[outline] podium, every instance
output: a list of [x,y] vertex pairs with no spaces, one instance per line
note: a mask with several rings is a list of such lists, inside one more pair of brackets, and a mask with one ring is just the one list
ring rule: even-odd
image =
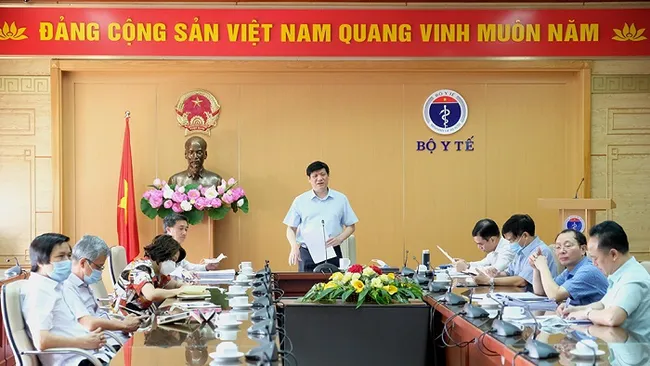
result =
[[543,208],[554,209],[558,210],[559,214],[559,219],[561,230],[568,229],[574,229],[578,231],[583,232],[594,225],[596,211],[604,211],[610,209],[616,208],[615,202],[611,199],[568,198],[561,198],[557,199],[547,198],[540,198],[538,201],[539,206]]

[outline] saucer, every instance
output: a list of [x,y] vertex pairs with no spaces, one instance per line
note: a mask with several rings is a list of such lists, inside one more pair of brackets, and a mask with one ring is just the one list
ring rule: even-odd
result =
[[235,293],[229,291],[225,293],[228,297],[246,296],[248,296],[247,295],[246,291]]
[[208,355],[213,359],[218,360],[235,360],[240,358],[244,356],[244,352],[238,352],[232,355],[220,355],[216,353],[218,352],[213,352]]
[[234,327],[238,326],[242,324],[242,322],[238,321],[233,322],[229,323],[223,323],[218,321],[214,324],[218,327],[223,328],[227,328]]
[[235,280],[234,279],[233,284],[237,285],[246,286],[250,286],[251,282],[250,280]]
[[211,295],[208,291],[208,293],[200,294],[180,294],[176,296],[179,299],[203,299],[211,297]]
[[233,309],[242,310],[246,310],[252,307],[252,304],[241,304],[239,305],[230,305]]
[[[573,356],[585,358],[584,357],[590,358],[594,357],[594,353],[593,351],[589,351],[584,353],[577,350],[577,349],[573,349],[569,351]],[[595,351],[595,355],[596,357],[601,356],[605,354],[605,351],[599,349]]]
[[502,315],[503,318],[513,320],[517,320],[526,318],[526,315],[524,314],[520,314],[511,316]]

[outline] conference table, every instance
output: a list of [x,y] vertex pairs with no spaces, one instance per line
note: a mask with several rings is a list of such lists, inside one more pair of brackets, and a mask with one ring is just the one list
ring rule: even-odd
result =
[[[437,300],[443,295],[430,293],[422,300],[431,307],[429,340],[431,357],[427,357],[427,365],[479,366],[498,365],[613,365],[621,366],[650,365],[650,340],[619,327],[607,327],[592,325],[573,325],[569,328],[539,330],[536,338],[553,346],[560,352],[560,356],[550,360],[535,360],[522,353],[526,341],[533,331],[533,325],[525,325],[521,336],[503,337],[490,333],[492,319],[472,319],[458,314],[463,306],[451,306]],[[223,341],[218,331],[214,331],[207,325],[201,326],[197,323],[159,327],[135,333],[110,363],[115,366],[156,365],[213,365],[209,353],[214,352],[218,344]],[[285,291],[285,298],[303,295],[313,284],[323,281],[329,275],[306,273],[287,273],[273,274],[276,284]],[[595,337],[599,348],[606,353],[595,360],[589,358],[578,359],[569,352],[575,347],[574,329]],[[251,326],[250,313],[239,315],[242,323],[235,332],[228,333],[226,338],[237,344],[240,351],[244,353],[258,345],[257,341],[248,336],[247,329]],[[508,287],[494,287],[495,292],[522,292],[522,288]],[[455,287],[452,292],[462,295],[468,295],[468,288]],[[475,287],[475,294],[487,293],[490,287]],[[218,363],[228,365],[247,365],[245,358],[241,358],[237,363]],[[168,299],[162,306],[170,305],[176,299]],[[537,316],[545,312],[535,312]],[[446,332],[441,338],[445,326]]]

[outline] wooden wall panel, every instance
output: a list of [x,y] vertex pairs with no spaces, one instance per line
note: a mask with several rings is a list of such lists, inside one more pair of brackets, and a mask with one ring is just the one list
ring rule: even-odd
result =
[[[501,224],[513,212],[528,212],[536,219],[542,239],[549,243],[557,231],[555,213],[536,208],[537,197],[570,197],[581,175],[582,136],[576,136],[578,94],[574,84],[578,72],[541,70],[515,72],[478,65],[473,72],[458,72],[430,69],[403,71],[415,64],[405,63],[351,73],[349,63],[253,63],[225,73],[228,63],[200,63],[193,72],[182,72],[171,63],[166,71],[137,72],[138,62],[133,62],[134,71],[106,72],[72,72],[64,74],[64,142],[64,167],[74,167],[74,173],[65,172],[64,187],[75,200],[64,205],[64,224],[77,236],[90,231],[114,243],[115,194],[123,132],[122,113],[127,109],[132,112],[132,138],[137,196],[155,176],[163,178],[185,168],[182,145],[186,137],[176,123],[173,110],[179,95],[196,87],[214,92],[223,107],[219,125],[207,139],[209,146],[206,167],[226,177],[238,177],[252,201],[250,214],[231,216],[216,225],[217,251],[228,255],[227,266],[249,258],[258,266],[270,258],[276,271],[285,269],[288,252],[282,221],[294,197],[310,188],[304,173],[307,163],[321,158],[332,166],[331,187],[346,193],[360,219],[357,231],[357,256],[363,264],[376,257],[396,265],[401,263],[404,248],[416,255],[424,248],[432,249],[433,262],[443,262],[434,245],[445,245],[455,255],[477,260],[481,255],[471,241],[470,232],[475,220],[491,216]],[[470,106],[469,119],[465,127],[448,139],[463,141],[474,135],[474,151],[442,151],[443,136],[433,134],[422,120],[422,104],[434,90],[451,87],[462,94]],[[160,220],[151,221],[139,213],[140,239],[143,245],[160,229]],[[436,139],[439,148],[432,153],[417,150],[416,140]],[[101,158],[85,152],[89,151],[101,151]],[[97,207],[106,207],[105,212],[96,213]],[[114,62],[106,61],[107,71]]]
[[595,73],[592,78],[592,130],[593,198],[613,198],[618,208],[597,214],[597,221],[608,219],[614,220],[621,224],[628,234],[631,250],[639,260],[650,260],[650,227],[647,223],[647,218],[650,213],[650,196],[647,188],[650,184],[650,171],[648,167],[650,160],[650,76],[650,60],[638,60],[625,62],[600,62],[595,64]]
[[13,257],[17,257],[22,264],[27,265],[29,261],[27,251],[32,238],[41,233],[51,231],[52,223],[52,196],[51,137],[49,74],[49,59],[34,59],[16,60],[2,59],[0,63],[0,180],[2,184],[0,216],[0,268],[6,268],[13,265]]

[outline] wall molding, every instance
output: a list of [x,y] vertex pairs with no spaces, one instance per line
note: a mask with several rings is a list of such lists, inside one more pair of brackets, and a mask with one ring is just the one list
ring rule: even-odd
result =
[[0,94],[50,94],[50,76],[0,76]]
[[592,75],[591,92],[593,94],[608,94],[631,93],[650,93],[650,74],[638,74],[616,75],[604,75]]

